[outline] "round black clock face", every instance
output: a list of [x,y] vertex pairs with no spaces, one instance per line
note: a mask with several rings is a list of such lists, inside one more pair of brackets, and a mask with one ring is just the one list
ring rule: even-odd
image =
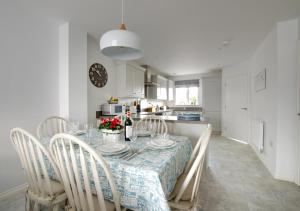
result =
[[108,76],[106,70],[103,65],[102,65],[98,63],[94,63],[94,64],[90,66],[89,71],[89,76],[91,83],[95,86],[101,88],[99,87],[104,87],[106,85],[108,78]]

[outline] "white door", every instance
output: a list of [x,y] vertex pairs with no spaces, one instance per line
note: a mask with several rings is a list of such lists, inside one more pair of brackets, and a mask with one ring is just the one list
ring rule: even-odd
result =
[[224,88],[225,92],[223,114],[224,114],[223,131],[223,135],[244,142],[248,142],[249,138],[249,121],[248,98],[248,79],[246,74],[242,75],[237,75],[225,80]]

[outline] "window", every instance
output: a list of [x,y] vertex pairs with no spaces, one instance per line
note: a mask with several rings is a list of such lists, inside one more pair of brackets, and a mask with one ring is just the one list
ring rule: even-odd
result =
[[176,105],[199,105],[199,80],[186,80],[184,81],[175,81],[175,91],[176,101]]

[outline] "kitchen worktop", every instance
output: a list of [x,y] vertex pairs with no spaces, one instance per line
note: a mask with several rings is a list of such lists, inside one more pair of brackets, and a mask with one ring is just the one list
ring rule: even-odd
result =
[[169,112],[172,112],[172,110],[158,110],[160,111],[150,112],[141,112],[138,114],[143,115],[156,115],[154,114],[158,115],[156,114],[161,114]]
[[[167,122],[174,122],[178,123],[180,122],[184,123],[201,124],[205,124],[209,123],[205,120],[195,121],[182,120],[178,120],[177,116],[173,115],[160,115],[162,116],[157,116],[160,117],[162,119],[163,119]],[[145,118],[149,116],[149,114],[146,115],[142,113],[138,114],[132,114],[131,117],[135,120],[139,120]]]

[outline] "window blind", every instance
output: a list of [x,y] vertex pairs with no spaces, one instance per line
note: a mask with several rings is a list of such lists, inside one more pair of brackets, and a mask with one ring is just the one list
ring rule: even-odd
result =
[[175,87],[199,87],[199,80],[197,79],[193,80],[183,80],[175,81]]

